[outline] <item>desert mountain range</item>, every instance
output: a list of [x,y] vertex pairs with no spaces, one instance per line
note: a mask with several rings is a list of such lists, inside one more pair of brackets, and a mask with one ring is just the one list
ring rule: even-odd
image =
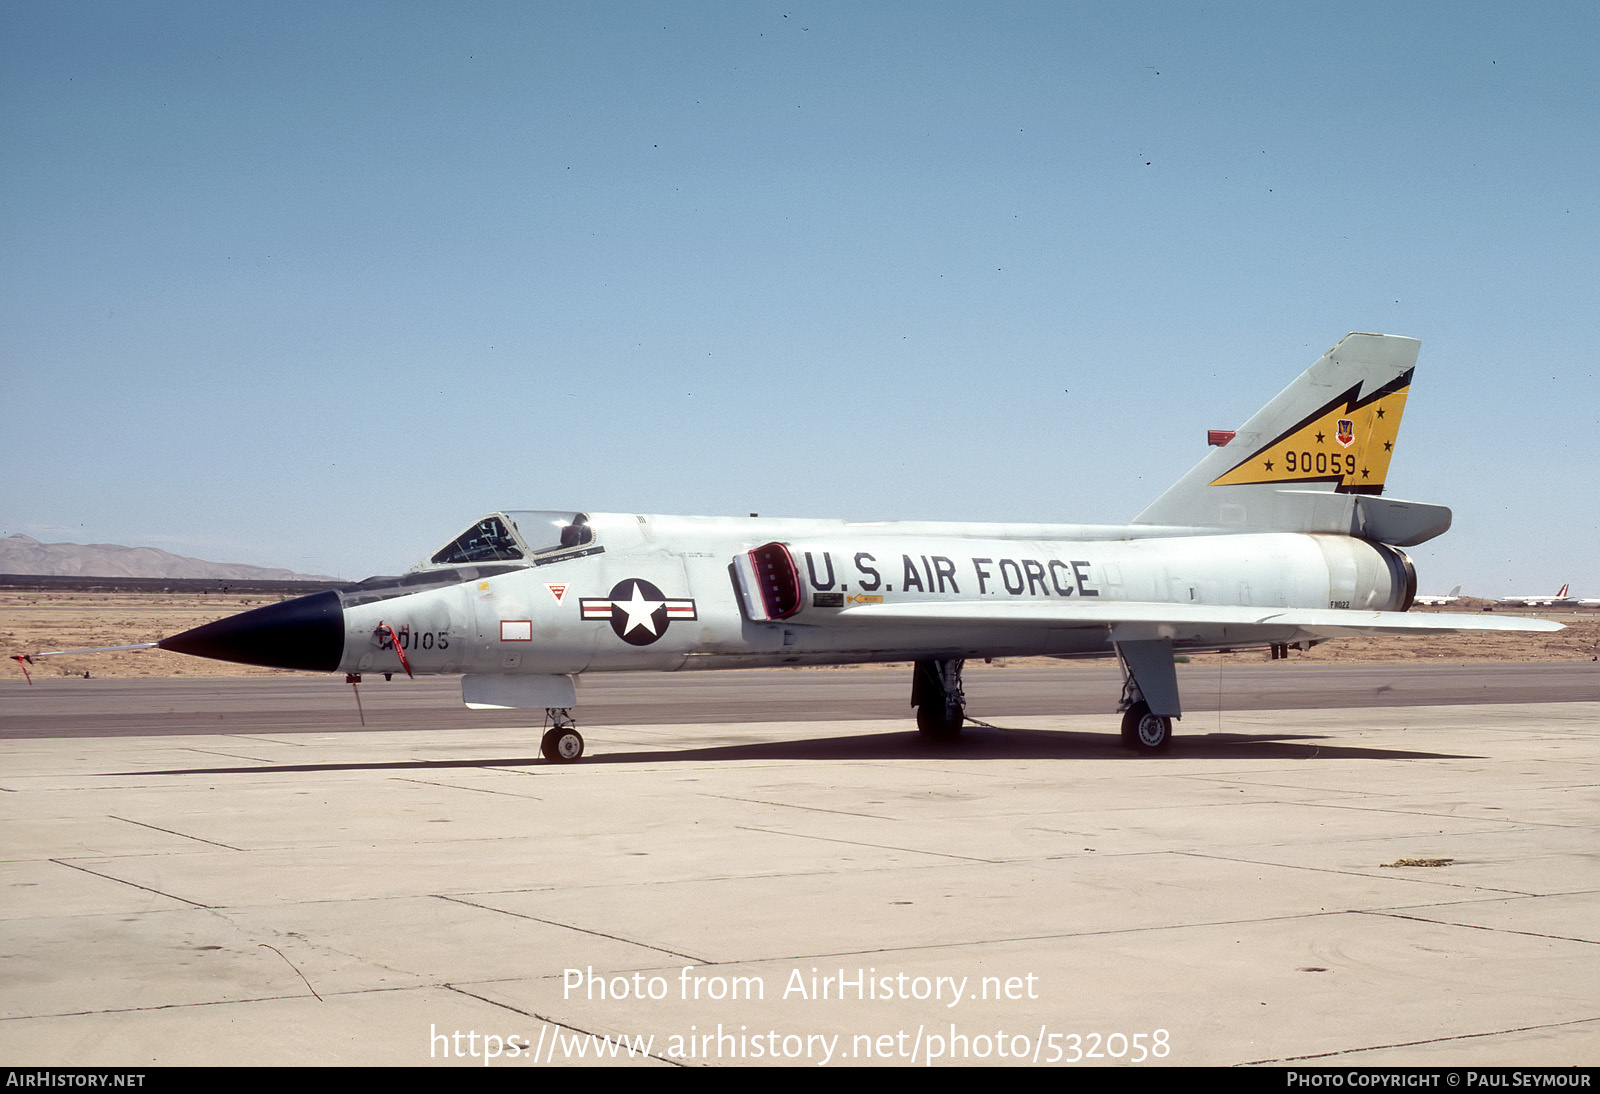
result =
[[283,569],[213,562],[174,554],[160,549],[106,544],[43,543],[27,535],[13,534],[0,540],[0,574],[62,576],[73,577],[194,578],[244,581],[261,580],[337,580],[324,575],[306,575]]

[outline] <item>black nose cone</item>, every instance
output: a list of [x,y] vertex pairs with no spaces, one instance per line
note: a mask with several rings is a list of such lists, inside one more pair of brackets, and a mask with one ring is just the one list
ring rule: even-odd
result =
[[214,659],[261,666],[316,671],[337,671],[343,653],[344,631],[341,600],[336,592],[326,591],[258,608],[201,626],[157,642],[161,649]]

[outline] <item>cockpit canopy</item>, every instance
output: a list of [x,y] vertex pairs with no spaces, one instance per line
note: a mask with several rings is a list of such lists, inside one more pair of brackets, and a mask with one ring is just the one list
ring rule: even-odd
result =
[[480,563],[530,561],[536,556],[584,546],[593,542],[594,533],[585,514],[553,511],[505,511],[490,514],[476,522],[464,532],[431,556],[419,569]]

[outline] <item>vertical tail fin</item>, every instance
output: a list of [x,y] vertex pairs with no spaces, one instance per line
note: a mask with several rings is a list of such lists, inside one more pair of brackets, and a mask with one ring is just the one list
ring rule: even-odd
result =
[[[1368,525],[1378,513],[1393,513],[1394,504],[1357,503],[1382,494],[1420,344],[1416,339],[1352,332],[1244,424],[1226,445],[1212,450],[1193,469],[1134,519],[1134,524],[1221,528],[1237,531],[1293,531],[1371,534]],[[1405,536],[1419,535],[1417,510],[1434,510],[1426,522],[1434,536],[1448,527],[1448,509],[1397,503],[1407,510]]]

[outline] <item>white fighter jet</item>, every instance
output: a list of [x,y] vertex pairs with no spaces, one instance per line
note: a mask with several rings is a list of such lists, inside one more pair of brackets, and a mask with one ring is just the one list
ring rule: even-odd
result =
[[464,701],[471,706],[546,709],[543,752],[551,761],[575,761],[584,747],[571,715],[582,673],[914,661],[910,693],[922,734],[953,738],[966,721],[961,669],[966,658],[1117,656],[1123,669],[1122,740],[1137,753],[1164,750],[1181,709],[1174,654],[1259,647],[1278,657],[1332,637],[1434,631],[1557,630],[1553,622],[1498,617],[1406,613],[1416,597],[1416,575],[1404,549],[1443,533],[1452,519],[1447,507],[1380,498],[1420,343],[1403,337],[1351,333],[1127,525],[890,523],[508,510],[485,516],[403,577],[382,577],[248,611],[159,641],[162,649],[250,664],[345,673],[461,674]]

